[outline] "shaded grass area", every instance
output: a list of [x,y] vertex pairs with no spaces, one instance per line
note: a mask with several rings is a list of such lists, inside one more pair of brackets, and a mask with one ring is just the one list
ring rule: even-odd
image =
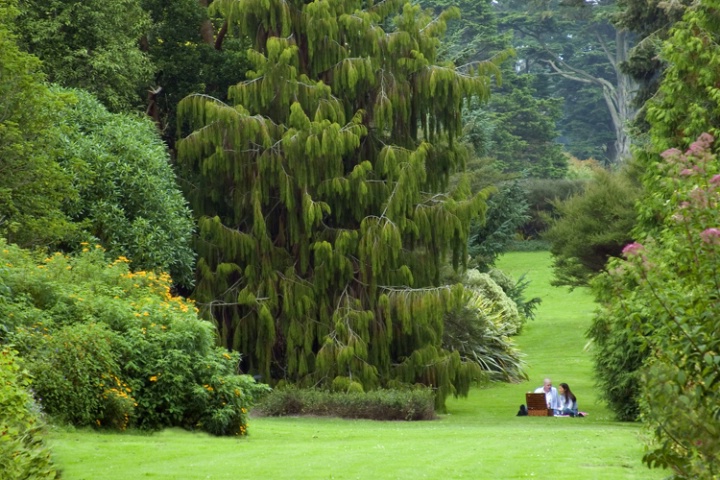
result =
[[[467,399],[449,399],[447,413],[429,422],[384,422],[319,418],[251,418],[248,438],[223,438],[171,429],[151,435],[130,432],[121,434],[55,429],[50,441],[66,480],[159,478],[163,479],[515,479],[661,479],[666,473],[648,470],[640,461],[643,452],[639,424],[618,423],[597,399],[584,335],[594,307],[590,295],[581,289],[573,292],[550,286],[550,258],[548,252],[518,252],[501,257],[499,266],[515,277],[525,273],[531,282],[527,294],[544,298],[535,321],[530,322],[516,341],[527,356],[530,381],[515,385],[498,384],[486,389],[473,389]],[[567,382],[578,396],[580,409],[591,414],[585,418],[515,417],[525,392],[539,386],[545,376],[551,376],[554,383]]]

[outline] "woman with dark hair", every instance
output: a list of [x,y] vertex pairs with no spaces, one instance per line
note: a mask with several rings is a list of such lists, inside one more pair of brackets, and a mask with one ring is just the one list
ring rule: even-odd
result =
[[560,402],[561,406],[560,415],[578,416],[578,409],[576,396],[571,391],[567,383],[560,383],[558,390],[558,395]]

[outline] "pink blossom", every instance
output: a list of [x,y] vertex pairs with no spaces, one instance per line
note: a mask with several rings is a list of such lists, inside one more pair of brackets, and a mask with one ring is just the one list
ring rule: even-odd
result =
[[710,179],[710,183],[713,184],[720,184],[720,174],[716,174]]
[[690,147],[686,153],[691,154],[696,154],[701,153],[709,148],[714,140],[713,136],[708,133],[702,133],[695,142],[692,143]]
[[687,169],[683,169],[680,173],[681,176],[690,176],[694,174],[695,173],[693,169],[685,168]]
[[665,159],[681,154],[680,150],[676,148],[671,148],[661,153],[661,157]]
[[716,228],[709,228],[700,233],[700,236],[705,243],[714,244],[720,243],[720,229]]
[[627,245],[623,248],[622,253],[626,258],[633,256],[638,255],[644,250],[644,246],[638,242],[634,242]]

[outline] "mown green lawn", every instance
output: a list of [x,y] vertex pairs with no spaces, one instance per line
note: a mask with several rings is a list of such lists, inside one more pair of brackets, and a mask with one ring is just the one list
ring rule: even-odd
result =
[[[394,422],[356,421],[320,418],[252,418],[247,438],[220,438],[172,429],[150,435],[134,432],[119,434],[54,429],[50,442],[66,480],[95,479],[418,479],[609,479],[661,479],[667,473],[648,470],[641,462],[643,451],[640,425],[616,422],[598,399],[592,376],[591,359],[584,336],[594,308],[590,295],[584,290],[569,291],[550,286],[550,258],[547,252],[524,252],[505,255],[498,266],[516,277],[525,272],[531,283],[527,294],[544,298],[536,319],[528,325],[516,341],[526,356],[530,381],[514,385],[500,384],[484,389],[474,389],[467,399],[450,399],[447,414],[432,422]],[[550,376],[555,384],[567,382],[578,397],[580,409],[589,413],[587,418],[515,417],[525,392],[542,384],[543,377]]]

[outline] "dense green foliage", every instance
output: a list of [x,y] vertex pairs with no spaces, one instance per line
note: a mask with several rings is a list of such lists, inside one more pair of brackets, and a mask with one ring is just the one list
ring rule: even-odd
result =
[[142,9],[141,0],[117,0],[110,2],[102,0],[88,0],[81,2],[70,0],[19,0],[22,13],[17,22],[23,45],[28,51],[41,59],[50,81],[66,87],[80,88],[92,92],[111,112],[128,111],[141,105],[140,91],[148,86],[152,69],[149,59],[141,50],[139,40],[149,26],[149,15]]
[[[59,473],[51,458],[49,450],[44,441],[44,432],[45,426],[38,407],[29,390],[30,380],[26,372],[20,367],[16,352],[6,347],[1,347],[0,353],[0,477],[4,479],[52,479],[59,478]],[[0,289],[5,286],[0,282]]]
[[46,245],[63,238],[74,229],[61,210],[61,201],[74,198],[70,177],[53,160],[51,152],[56,140],[53,135],[53,124],[58,121],[59,99],[48,90],[40,70],[40,62],[34,57],[23,52],[17,47],[16,38],[11,30],[17,12],[9,2],[0,6],[0,235],[13,241],[29,246]]
[[717,137],[720,132],[720,98],[716,84],[718,78],[717,65],[720,48],[717,42],[720,32],[717,7],[719,2],[711,0],[704,0],[688,10],[681,21],[676,23],[663,47],[661,57],[669,64],[657,94],[647,105],[647,121],[651,124],[650,135],[652,145],[647,148],[654,154],[648,159],[648,163],[655,163],[659,153],[669,148],[686,149],[701,133],[706,132]]
[[141,41],[154,67],[153,87],[147,92],[147,113],[156,123],[169,147],[173,150],[177,136],[177,103],[186,96],[195,93],[203,93],[225,101],[229,86],[244,78],[244,72],[250,68],[247,58],[246,51],[250,44],[246,38],[238,34],[237,30],[210,13],[206,5],[212,2],[193,0],[143,0],[142,4],[150,16],[150,26]]
[[[598,310],[587,333],[593,343],[595,376],[602,398],[612,410],[619,421],[637,421],[640,413],[639,399],[640,393],[640,371],[647,354],[642,349],[643,342],[639,334],[642,318],[638,318],[621,309],[610,309],[606,307],[617,302],[617,291],[626,289],[629,296],[637,284],[631,281],[617,287],[615,281],[604,273],[594,277],[591,283],[597,300],[603,307]],[[618,259],[614,259],[610,263],[611,267]]]
[[[643,191],[637,205],[637,221],[631,236],[644,243],[645,238],[658,236],[667,229],[667,220],[672,216],[671,209],[677,206],[669,200],[676,193],[667,187],[667,172],[658,168],[658,164],[665,164],[660,155],[661,151],[676,143],[681,150],[689,147],[689,136],[697,136],[705,130],[717,133],[718,121],[715,114],[717,106],[712,94],[717,76],[715,65],[718,57],[712,53],[719,37],[716,3],[705,1],[686,11],[683,21],[676,23],[663,47],[663,58],[668,64],[665,77],[655,98],[646,105],[647,114],[646,118],[650,125],[649,135],[652,140],[637,155],[639,164],[644,170],[642,179]],[[641,324],[647,321],[644,315],[635,318],[620,310],[610,309],[599,314],[589,334],[597,345],[596,366],[598,377],[609,402],[620,419],[631,419],[638,416],[640,393],[640,368],[649,357],[648,349],[643,349],[638,333]],[[613,306],[617,300],[614,284],[621,285],[622,279],[615,280],[604,276],[597,280],[598,301]],[[623,286],[630,291],[637,289],[636,282],[632,281]]]
[[586,182],[578,179],[528,179],[520,183],[526,193],[526,200],[529,207],[528,212],[531,218],[520,227],[519,232],[524,240],[540,238],[549,227],[556,210],[556,204],[582,192]]
[[720,471],[717,459],[720,452],[720,407],[717,403],[720,387],[720,346],[717,296],[718,292],[718,265],[720,254],[720,163],[710,150],[713,138],[704,133],[685,153],[672,149],[663,154],[664,160],[654,171],[665,180],[657,183],[663,188],[655,191],[666,199],[660,228],[653,234],[627,246],[623,251],[627,260],[613,262],[613,270],[608,274],[612,288],[603,305],[603,311],[594,328],[617,329],[635,333],[635,342],[644,356],[642,368],[635,373],[641,376],[639,395],[642,417],[653,433],[653,442],[645,460],[650,466],[671,467],[677,478],[716,479]]
[[242,435],[246,434],[247,410],[267,387],[256,383],[251,376],[237,374],[239,355],[216,347],[214,329],[210,323],[198,318],[194,304],[170,293],[170,278],[165,274],[130,270],[125,256],[110,262],[100,245],[88,246],[77,256],[54,255],[44,258],[0,241],[0,283],[4,288],[0,310],[2,342],[15,345],[34,380],[33,387],[44,409],[56,418],[77,425],[89,425],[123,429],[130,425],[153,429],[171,425],[202,429],[217,435]]
[[527,279],[525,274],[520,275],[516,280],[498,268],[493,268],[488,273],[491,279],[503,290],[504,294],[513,301],[520,315],[522,316],[521,325],[524,325],[527,321],[535,318],[537,309],[542,301],[540,297],[526,298],[527,290],[531,281]]
[[372,5],[351,1],[304,3],[271,2],[270,9],[253,2],[215,1],[212,5],[232,23],[256,37],[249,79],[229,89],[230,105],[197,94],[182,101],[181,112],[196,131],[179,142],[178,155],[185,175],[199,180],[189,194],[200,224],[199,273],[195,298],[215,318],[224,344],[242,352],[245,369],[270,378],[312,384],[348,376],[368,389],[395,382],[428,384],[436,387],[439,407],[450,394],[464,394],[480,372],[478,365],[461,361],[459,354],[442,349],[442,316],[463,300],[462,286],[439,285],[440,270],[448,256],[456,266],[465,262],[469,222],[484,210],[484,192],[470,197],[464,184],[455,192],[446,191],[449,175],[462,168],[461,115],[463,102],[470,97],[487,99],[492,74],[499,73],[493,63],[474,63],[463,69],[437,62],[437,52],[447,19],[458,13],[454,10],[433,18],[418,7],[396,1]]
[[333,392],[311,389],[284,388],[275,390],[263,398],[255,410],[259,415],[272,416],[302,415],[331,416],[343,418],[381,420],[404,420],[408,421],[429,420],[436,418],[434,394],[431,389],[425,388],[402,390],[376,390],[366,393],[354,391],[337,391]]
[[531,218],[528,214],[529,207],[527,200],[526,193],[519,182],[510,182],[500,186],[498,192],[491,195],[488,199],[488,208],[484,223],[477,222],[471,227],[470,240],[468,251],[473,263],[477,265],[481,270],[486,270],[494,265],[499,255],[504,252],[511,241],[516,237],[518,229]]
[[125,114],[112,114],[91,95],[80,90],[60,90],[66,99],[60,123],[60,145],[55,153],[58,163],[63,170],[72,174],[76,198],[64,201],[63,210],[79,227],[78,235],[91,242],[100,241],[112,257],[124,256],[130,259],[135,269],[155,269],[169,273],[177,284],[188,287],[193,283],[195,255],[191,248],[191,239],[194,229],[194,223],[186,201],[177,185],[167,149],[150,120]]
[[557,140],[560,135],[557,125],[562,113],[558,99],[540,99],[535,86],[536,81],[533,75],[518,75],[512,71],[504,76],[504,84],[492,96],[488,106],[494,126],[491,137],[492,145],[491,149],[492,155],[497,160],[502,171],[520,173],[525,177],[536,178],[563,178],[567,171],[567,162],[562,146]]
[[645,103],[655,95],[663,77],[662,73],[667,65],[661,55],[661,49],[673,24],[682,18],[683,13],[692,0],[676,0],[672,2],[665,2],[661,0],[617,0],[618,10],[613,17],[616,25],[633,33],[636,37],[635,43],[628,53],[628,57],[621,65],[622,70],[632,77],[639,86],[633,100],[635,105],[639,109],[638,114],[634,122],[637,132],[645,132],[649,126],[645,123]]
[[194,255],[190,245],[194,224],[186,202],[177,186],[168,151],[151,122],[133,115],[109,113],[93,96],[84,91],[47,87],[39,70],[41,65],[34,57],[20,52],[9,29],[14,17],[13,11],[4,7],[0,12],[2,71],[0,82],[1,100],[4,112],[0,124],[0,234],[10,242],[25,247],[43,246],[69,251],[81,241],[102,242],[113,256],[125,255],[133,261],[136,268],[169,271],[178,285],[192,287]]
[[572,287],[587,286],[590,279],[603,270],[609,258],[619,256],[623,247],[632,240],[631,232],[635,222],[635,203],[640,195],[640,186],[638,180],[632,178],[629,168],[616,172],[598,171],[582,192],[566,200],[556,203],[556,216],[543,237],[551,243],[557,285],[566,285]]

